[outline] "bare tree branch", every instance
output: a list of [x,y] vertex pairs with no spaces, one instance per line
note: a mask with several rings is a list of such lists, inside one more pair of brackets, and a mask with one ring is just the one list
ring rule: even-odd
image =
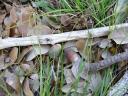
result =
[[122,24],[111,26],[97,28],[85,30],[74,31],[57,34],[54,34],[39,36],[21,37],[23,38],[12,38],[0,39],[0,49],[9,48],[7,47],[21,46],[25,46],[37,44],[53,44],[67,41],[80,39],[81,38],[90,38],[90,36],[93,37],[99,37],[108,35],[112,30],[113,29],[117,28],[115,29],[117,30],[121,28],[128,27],[128,23],[123,23],[125,24]]

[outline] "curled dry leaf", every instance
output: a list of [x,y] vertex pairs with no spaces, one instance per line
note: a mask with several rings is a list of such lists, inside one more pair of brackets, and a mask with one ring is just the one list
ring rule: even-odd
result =
[[10,60],[11,58],[11,63],[13,63],[17,60],[18,52],[18,48],[17,47],[13,47],[10,53],[9,54]]
[[25,96],[34,96],[33,92],[31,91],[29,83],[29,79],[27,78],[24,80],[23,89]]
[[30,61],[36,57],[36,56],[40,55],[45,54],[49,51],[50,47],[49,45],[39,45],[41,46],[36,45],[34,46],[33,47],[33,48],[26,57],[26,61]]
[[18,77],[13,73],[8,72],[10,71],[6,71],[5,75],[6,79],[6,83],[11,87],[18,93],[20,92],[21,85],[20,82],[19,77]]
[[63,26],[67,26],[71,23],[71,19],[68,15],[64,14],[66,15],[62,15],[60,20],[61,22],[61,24],[65,25]]
[[49,50],[48,54],[50,57],[55,59],[56,57],[57,59],[61,50],[61,44],[56,44],[52,46]]

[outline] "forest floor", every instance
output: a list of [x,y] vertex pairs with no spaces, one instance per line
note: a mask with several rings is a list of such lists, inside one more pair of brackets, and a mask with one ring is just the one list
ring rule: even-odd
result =
[[[124,7],[128,5],[128,1],[126,0],[107,0],[0,0],[0,67],[0,96],[128,96],[128,73],[127,69],[128,65],[128,50],[127,52],[128,47],[127,30],[128,30],[127,15],[125,15]],[[118,88],[116,87],[118,84]]]

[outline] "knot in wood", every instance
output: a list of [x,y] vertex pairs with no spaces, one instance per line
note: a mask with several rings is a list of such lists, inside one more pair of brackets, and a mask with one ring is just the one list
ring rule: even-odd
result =
[[52,39],[50,38],[45,38],[45,41],[50,44],[52,43]]

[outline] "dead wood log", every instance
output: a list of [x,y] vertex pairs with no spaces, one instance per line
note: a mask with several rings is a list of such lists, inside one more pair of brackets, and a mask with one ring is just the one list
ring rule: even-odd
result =
[[0,49],[1,49],[17,46],[25,46],[39,44],[53,44],[67,41],[72,40],[76,40],[82,38],[98,37],[105,36],[109,34],[109,33],[115,29],[117,30],[121,28],[128,27],[128,23],[123,23],[125,24],[122,24],[110,26],[97,28],[85,30],[74,31],[57,34],[54,34],[39,36],[22,37],[20,38],[12,38],[0,39]]

